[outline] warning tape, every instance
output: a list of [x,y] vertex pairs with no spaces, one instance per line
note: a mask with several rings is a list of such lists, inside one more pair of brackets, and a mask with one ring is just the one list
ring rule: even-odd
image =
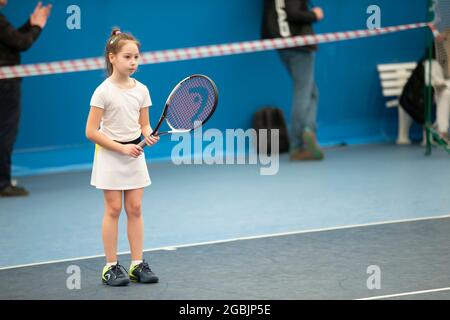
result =
[[[211,45],[177,49],[146,52],[141,54],[140,65],[153,64],[176,61],[213,57],[239,54],[297,47],[303,46],[362,38],[415,29],[426,27],[430,28],[436,38],[440,34],[432,23],[415,23],[381,28],[329,33],[312,35],[249,41],[216,45]],[[14,78],[85,71],[104,69],[104,57],[90,58],[60,61],[44,63],[30,64],[0,67],[0,79]]]

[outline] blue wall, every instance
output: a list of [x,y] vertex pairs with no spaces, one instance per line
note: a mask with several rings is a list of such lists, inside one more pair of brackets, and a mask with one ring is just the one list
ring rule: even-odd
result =
[[[97,56],[103,55],[104,44],[113,26],[119,26],[124,30],[132,32],[142,43],[142,51],[156,50],[258,39],[262,12],[262,0],[175,0],[169,1],[157,0],[147,1],[135,0],[121,1],[99,0],[57,0],[54,5],[51,18],[37,43],[23,55],[23,63],[28,63]],[[356,142],[378,141],[395,136],[396,110],[386,110],[381,92],[375,64],[418,60],[424,52],[426,30],[421,29],[377,37],[322,45],[318,51],[316,76],[320,91],[320,99],[318,119],[320,141],[325,144],[341,141]],[[153,124],[157,119],[168,93],[179,80],[192,73],[203,73],[212,77],[217,83],[220,93],[220,108],[206,127],[229,128],[250,128],[253,113],[262,106],[268,104],[282,107],[289,119],[291,98],[291,82],[275,51],[198,60],[142,66],[135,77],[149,86],[154,104],[151,114]],[[89,109],[89,100],[94,89],[104,78],[104,71],[87,72],[27,78],[23,82],[23,110],[19,137],[16,146],[16,151],[45,148],[90,145],[84,135],[85,122]],[[382,26],[426,21],[426,0],[378,0],[343,0],[335,1],[315,0],[315,5],[323,7],[326,19],[314,27],[317,33],[366,28],[367,7],[375,3],[382,8]],[[34,1],[12,0],[3,11],[15,25],[22,24],[34,7]],[[82,30],[68,30],[66,26],[66,8],[72,4],[80,5],[82,17]],[[170,144],[167,139],[152,150],[155,156],[163,157],[170,154]]]

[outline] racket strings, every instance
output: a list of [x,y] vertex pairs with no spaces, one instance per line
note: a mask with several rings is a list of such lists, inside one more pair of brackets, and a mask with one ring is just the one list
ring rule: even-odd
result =
[[178,130],[191,130],[200,125],[205,121],[214,110],[216,102],[216,92],[213,84],[206,78],[198,76],[190,78],[181,84],[173,94],[170,101],[170,105],[168,109],[166,120],[171,128]]

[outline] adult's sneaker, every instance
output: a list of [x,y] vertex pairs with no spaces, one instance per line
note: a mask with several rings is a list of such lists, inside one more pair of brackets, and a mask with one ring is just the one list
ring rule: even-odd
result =
[[316,136],[314,132],[311,130],[307,128],[303,133],[303,135],[304,149],[308,151],[312,155],[312,159],[307,159],[310,160],[321,160],[324,158],[324,154],[317,142]]
[[0,197],[9,197],[28,196],[29,194],[29,192],[24,188],[19,186],[15,186],[11,184],[0,189]]

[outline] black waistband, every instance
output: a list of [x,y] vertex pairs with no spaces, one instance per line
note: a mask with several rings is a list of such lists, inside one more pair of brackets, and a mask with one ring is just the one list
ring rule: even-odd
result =
[[142,141],[142,137],[140,135],[138,138],[132,141],[124,142],[117,141],[115,140],[117,142],[123,144],[138,144]]

